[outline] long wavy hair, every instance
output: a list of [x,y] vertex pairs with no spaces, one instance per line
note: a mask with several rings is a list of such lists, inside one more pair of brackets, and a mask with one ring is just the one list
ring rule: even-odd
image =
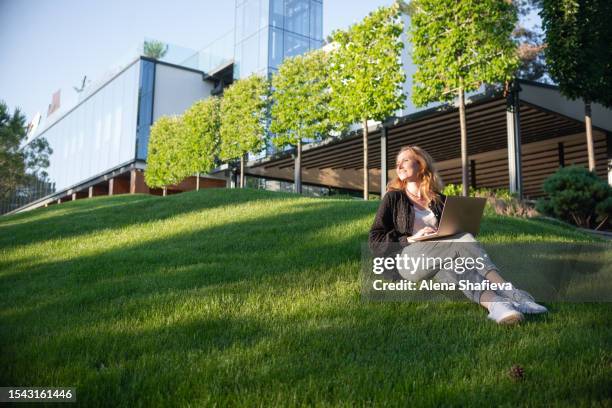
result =
[[[396,158],[396,170],[400,163],[399,160],[403,153],[410,152],[413,159],[417,161],[419,165],[418,178],[420,182],[420,194],[429,202],[439,199],[439,194],[443,187],[443,185],[433,161],[432,157],[424,150],[417,146],[406,146],[401,148]],[[402,181],[397,174],[387,185],[387,191],[397,190],[404,191],[406,190],[407,181]]]

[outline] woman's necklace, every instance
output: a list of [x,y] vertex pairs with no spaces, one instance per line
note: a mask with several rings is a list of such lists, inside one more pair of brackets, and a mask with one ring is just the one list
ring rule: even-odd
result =
[[418,200],[419,201],[423,200],[422,199],[421,194],[420,196],[420,192],[419,191],[419,195],[416,195],[412,193],[407,189],[406,188],[406,192],[412,197]]
[[421,200],[421,198],[420,194],[418,195],[416,195],[407,190],[406,190],[409,195],[413,197],[419,199],[417,200]]
[[420,195],[420,191],[418,196],[412,193],[406,189],[407,194],[413,198],[415,202],[421,206],[421,207],[426,208],[426,204],[425,204],[423,199]]

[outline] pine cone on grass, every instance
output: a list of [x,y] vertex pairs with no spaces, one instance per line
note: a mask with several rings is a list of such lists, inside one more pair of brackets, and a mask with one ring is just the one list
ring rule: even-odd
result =
[[511,379],[515,380],[516,381],[521,381],[525,379],[525,372],[524,368],[519,365],[515,364],[510,369],[508,373]]

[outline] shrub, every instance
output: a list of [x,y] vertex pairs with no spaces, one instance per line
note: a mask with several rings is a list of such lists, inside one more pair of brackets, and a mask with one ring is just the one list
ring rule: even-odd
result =
[[607,223],[612,212],[612,188],[595,174],[580,166],[570,166],[562,168],[545,180],[543,187],[544,192],[547,193],[547,197],[539,200],[536,208],[541,212],[585,228],[600,228],[603,224]]
[[[483,197],[487,199],[487,203],[485,210],[485,214],[496,214],[521,217],[533,217],[538,215],[537,211],[531,206],[511,193],[506,189],[498,189],[480,188],[476,189],[469,187],[469,195],[476,197]],[[447,184],[442,192],[448,196],[462,195],[462,184]]]

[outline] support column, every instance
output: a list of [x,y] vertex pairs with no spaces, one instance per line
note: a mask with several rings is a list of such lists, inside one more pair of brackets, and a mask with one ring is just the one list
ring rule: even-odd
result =
[[594,148],[593,136],[592,131],[591,104],[589,101],[585,101],[585,123],[586,131],[587,145],[588,161],[589,171],[594,172],[596,171],[596,166]]
[[609,185],[612,185],[612,133],[608,132],[606,132],[607,154],[607,169],[608,181]]
[[296,154],[294,168],[294,192],[298,194],[302,194],[301,167],[301,160],[302,150],[301,137],[297,143],[296,150]]
[[519,198],[522,198],[522,192],[521,149],[520,120],[520,114],[519,93],[520,89],[517,81],[515,80],[509,93],[506,100],[507,135],[508,153],[509,183],[509,192],[518,194]]
[[136,173],[136,169],[132,169],[130,172],[130,189],[129,193],[133,195],[136,191],[136,177],[137,177]]
[[112,177],[108,182],[108,195],[111,196],[113,195],[114,185],[114,180]]
[[141,193],[149,193],[149,189],[144,180],[144,176],[143,172],[137,169],[132,169],[130,172],[130,179],[129,192],[130,194]]
[[471,187],[475,189],[477,188],[476,169],[476,161],[474,160],[470,160],[470,181]]
[[77,199],[77,195],[76,193],[72,193],[71,199],[73,200],[71,201],[75,201]]
[[380,189],[381,189],[380,193],[381,199],[385,195],[386,191],[388,173],[387,164],[387,127],[383,125],[381,132],[380,140],[381,148],[381,176]]
[[237,188],[238,183],[237,178],[237,171],[235,168],[231,167],[229,171],[230,171],[229,175],[230,179],[230,184],[229,188]]
[[92,186],[90,186],[88,190],[88,198],[92,198],[93,197],[94,187]]

